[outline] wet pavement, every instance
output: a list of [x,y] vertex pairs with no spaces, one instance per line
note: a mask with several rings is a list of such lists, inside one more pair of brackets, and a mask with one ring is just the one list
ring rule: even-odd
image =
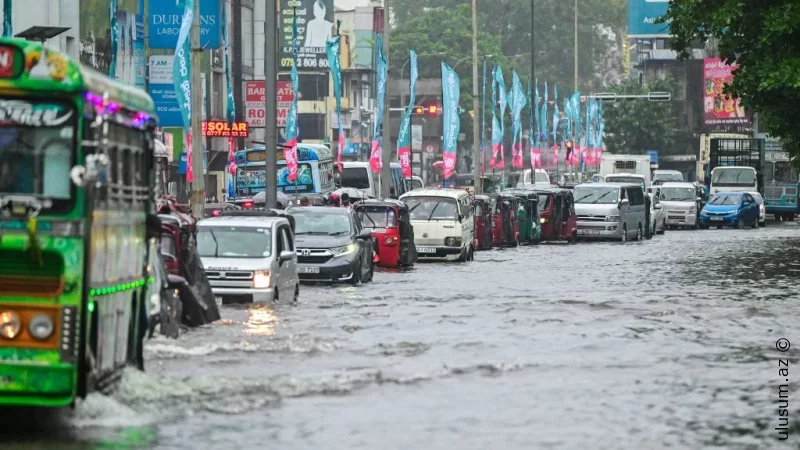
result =
[[[223,308],[223,322],[190,332],[176,341],[159,338],[147,344],[147,373],[129,372],[115,397],[91,396],[73,412],[33,413],[40,430],[4,430],[4,448],[312,449],[358,449],[705,448],[797,448],[800,443],[800,402],[797,349],[800,345],[800,225],[771,223],[765,230],[670,231],[647,242],[548,245],[482,252],[469,264],[421,264],[405,273],[376,272],[374,283],[355,287],[310,286],[302,288],[300,303]],[[779,373],[778,357],[790,358],[789,375],[790,441],[777,441],[779,384],[787,384]],[[778,353],[775,342],[782,337],[798,343],[788,353]]]

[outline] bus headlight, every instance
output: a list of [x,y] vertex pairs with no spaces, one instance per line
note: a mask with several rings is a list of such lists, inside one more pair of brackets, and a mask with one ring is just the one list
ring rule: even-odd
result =
[[17,337],[21,328],[21,320],[19,315],[12,311],[3,311],[0,315],[0,337],[7,339],[13,339]]
[[264,271],[255,271],[253,280],[254,284],[254,288],[261,289],[268,288],[270,285],[271,279],[269,270]]
[[30,322],[28,326],[28,330],[33,338],[39,340],[46,340],[51,336],[54,330],[54,325],[49,316],[42,314],[34,317]]

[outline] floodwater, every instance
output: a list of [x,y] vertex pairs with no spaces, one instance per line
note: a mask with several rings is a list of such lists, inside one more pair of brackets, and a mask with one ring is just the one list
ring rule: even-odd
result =
[[[130,372],[113,397],[91,396],[74,410],[3,415],[3,448],[310,449],[359,449],[706,448],[797,448],[800,443],[800,401],[797,350],[800,346],[800,225],[771,223],[765,230],[670,231],[647,242],[546,245],[482,252],[469,264],[419,264],[408,273],[376,272],[374,283],[360,286],[303,286],[299,303],[222,308],[224,321],[189,332],[177,340],[158,338],[147,343],[147,373]],[[790,440],[778,441],[778,385],[789,384]],[[785,354],[775,350],[777,339],[787,338],[795,346]],[[779,374],[779,358],[789,358],[789,378]]]

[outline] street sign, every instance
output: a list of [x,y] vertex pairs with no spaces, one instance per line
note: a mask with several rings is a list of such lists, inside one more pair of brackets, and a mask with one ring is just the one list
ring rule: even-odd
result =
[[612,102],[617,100],[617,94],[615,93],[596,93],[593,97],[598,100],[606,102]]
[[650,92],[648,98],[651,101],[670,101],[672,95],[668,92]]
[[151,55],[149,58],[149,79],[148,92],[153,100],[158,118],[158,123],[160,127],[178,127],[183,126],[183,121],[176,95],[173,80],[173,55]]

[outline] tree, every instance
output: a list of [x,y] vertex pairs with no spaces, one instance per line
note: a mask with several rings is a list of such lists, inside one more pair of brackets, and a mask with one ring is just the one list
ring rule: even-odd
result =
[[[620,48],[626,17],[626,0],[580,0],[578,11],[579,69],[580,87],[583,91],[598,87],[609,70],[597,71],[597,66],[609,63],[609,55]],[[574,76],[574,0],[535,0],[535,16],[536,76],[541,80],[572,88]],[[530,64],[531,0],[477,0],[479,31],[498,38],[499,51],[488,53],[495,56],[504,55],[500,62],[508,70],[515,69],[526,78],[530,75]],[[404,25],[433,9],[441,8],[441,14],[452,14],[459,8],[464,8],[468,21],[463,31],[467,37],[471,37],[471,14],[470,3],[462,0],[394,0],[392,11],[398,27],[392,39]],[[622,74],[622,57],[617,57],[611,65],[618,74]],[[471,56],[471,46],[459,51],[459,57]],[[609,37],[609,30],[616,32],[616,40]],[[479,55],[488,54],[479,49]]]
[[689,57],[691,44],[698,40],[702,42],[716,41],[721,59],[726,59],[729,64],[736,63],[739,67],[735,70],[732,84],[725,87],[725,92],[741,99],[742,106],[759,114],[761,124],[771,135],[782,139],[784,148],[794,156],[800,155],[800,128],[795,124],[800,113],[800,7],[795,0],[746,1],[738,0],[694,0],[670,3],[667,14],[660,19],[660,23],[670,23],[670,31],[674,38],[671,45],[684,59]]
[[[644,154],[645,150],[656,149],[664,153],[669,153],[673,147],[675,139],[673,127],[676,113],[671,102],[652,102],[644,100],[621,100],[615,103],[608,103],[603,105],[603,115],[605,122],[605,132],[604,141],[609,152],[615,154]],[[676,85],[675,79],[670,76],[663,79],[658,79],[644,85],[639,85],[638,81],[628,80],[610,90],[619,94],[646,94],[650,92],[674,92]]]

